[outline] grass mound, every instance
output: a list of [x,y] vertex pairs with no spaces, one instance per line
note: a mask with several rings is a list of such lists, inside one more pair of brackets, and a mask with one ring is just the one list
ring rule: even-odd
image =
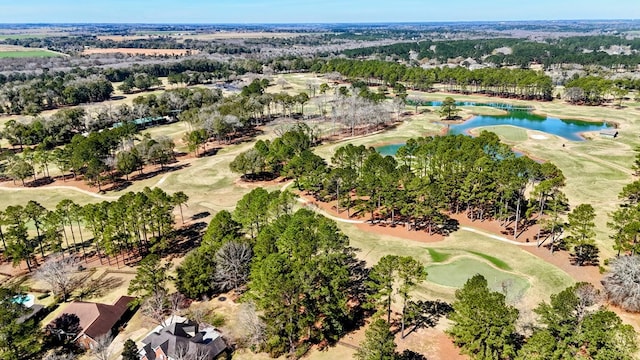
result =
[[507,263],[499,259],[489,255],[478,252],[472,251],[468,251],[468,252],[484,259],[488,261],[498,268],[502,270],[511,271],[512,269]]
[[437,263],[446,261],[450,256],[451,255],[443,252],[439,252],[433,249],[429,248],[427,250],[433,262]]

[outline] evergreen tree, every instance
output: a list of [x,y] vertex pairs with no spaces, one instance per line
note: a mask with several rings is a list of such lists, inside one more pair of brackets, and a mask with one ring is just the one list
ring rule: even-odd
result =
[[592,309],[598,298],[597,292],[592,285],[585,283],[579,283],[556,294],[552,295],[550,303],[541,303],[534,311],[539,315],[542,326],[535,329],[533,335],[528,339],[519,354],[518,359],[555,359],[566,360],[579,358],[594,359],[608,359],[629,360],[634,358],[634,354],[637,349],[636,336],[632,326],[624,324],[616,314],[603,308]]
[[138,351],[139,351],[136,344],[133,340],[129,339],[127,339],[124,344],[124,345],[122,353],[122,360],[139,360],[139,356]]
[[32,319],[21,322],[19,318],[30,311],[25,306],[14,301],[14,296],[20,295],[14,290],[0,287],[0,359],[5,360],[20,360],[33,358],[40,350],[41,346],[39,328],[37,323]]
[[568,214],[568,222],[567,229],[570,235],[565,238],[566,242],[573,247],[573,255],[575,263],[581,266],[587,264],[597,264],[598,250],[595,244],[595,209],[589,204],[580,204],[572,212]]
[[365,332],[365,338],[361,343],[354,357],[359,360],[394,360],[396,357],[396,345],[394,341],[394,337],[390,330],[390,326],[388,322],[378,318],[371,323],[369,327]]
[[461,348],[462,353],[469,355],[473,359],[483,360],[512,358],[516,355],[517,341],[515,325],[518,315],[518,310],[506,304],[504,294],[490,291],[485,278],[481,275],[476,275],[468,280],[462,288],[456,291],[455,295],[456,299],[452,305],[454,312],[449,315],[454,324],[448,332],[453,338],[455,344]]

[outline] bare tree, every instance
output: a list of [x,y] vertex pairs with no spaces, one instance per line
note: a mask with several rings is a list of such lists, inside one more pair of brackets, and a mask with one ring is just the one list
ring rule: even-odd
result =
[[575,292],[579,300],[577,308],[577,315],[580,323],[588,312],[589,308],[598,303],[602,298],[598,289],[595,288],[592,284],[588,283],[580,283],[576,288]]
[[178,312],[186,298],[184,295],[178,292],[176,292],[169,295],[169,299],[168,299],[170,307],[170,311],[174,314]]
[[189,307],[188,312],[186,316],[188,318],[200,325],[205,323],[205,320],[207,316],[210,312],[211,311],[204,306],[195,306],[195,305]]
[[109,360],[112,354],[112,351],[110,347],[112,340],[113,340],[110,331],[109,333],[99,336],[95,340],[96,342],[91,350],[92,357],[98,360]]
[[238,315],[238,322],[241,326],[244,333],[244,340],[247,346],[258,346],[264,341],[266,334],[266,326],[257,314],[255,305],[252,301],[248,303],[243,303],[240,308]]
[[405,100],[399,97],[397,97],[393,99],[392,106],[393,111],[396,113],[396,121],[400,121],[400,116],[404,110],[406,106]]
[[622,256],[611,261],[610,266],[610,270],[601,281],[608,300],[615,305],[617,305],[628,311],[636,312],[640,312],[640,276],[640,256]]
[[44,357],[44,360],[72,360],[77,359],[75,355],[71,353],[57,353],[53,352]]
[[165,293],[163,292],[156,292],[152,294],[142,303],[141,310],[144,315],[152,319],[158,323],[164,326],[164,321],[166,317],[171,311],[170,304]]
[[210,358],[210,351],[203,346],[196,346],[190,350],[189,346],[182,344],[176,346],[176,350],[172,357],[173,359],[178,360],[206,360]]
[[77,267],[79,260],[73,256],[69,256],[65,258],[59,255],[53,255],[43,263],[43,265],[35,272],[35,278],[48,284],[54,295],[62,297],[63,301],[66,301],[71,292],[80,284],[77,272]]
[[231,241],[223,245],[216,254],[216,269],[214,278],[221,291],[227,291],[232,289],[237,291],[238,287],[246,283],[250,272],[250,264],[252,256],[252,252],[251,248],[248,244]]

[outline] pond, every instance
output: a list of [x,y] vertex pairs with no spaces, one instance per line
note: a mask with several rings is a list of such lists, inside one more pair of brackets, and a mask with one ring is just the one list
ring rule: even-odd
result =
[[[504,115],[477,115],[468,120],[458,124],[449,124],[443,122],[448,128],[448,134],[469,134],[469,130],[480,127],[500,125],[509,125],[544,132],[562,137],[571,141],[583,141],[584,139],[579,134],[583,132],[598,131],[614,127],[606,122],[591,122],[576,120],[561,119],[549,116],[544,116],[536,115],[522,108],[516,108],[510,105],[495,103],[483,103],[461,102],[456,105],[463,106],[485,106],[503,109],[509,112]],[[377,147],[378,152],[383,155],[395,155],[397,151],[405,143],[398,143]],[[425,104],[433,106],[438,106],[442,102],[429,102]]]
[[474,117],[460,124],[452,124],[448,126],[448,134],[467,134],[470,129],[487,126],[502,125],[510,125],[543,132],[559,136],[572,141],[581,141],[585,140],[579,135],[583,132],[598,131],[613,127],[605,122],[589,122],[577,120],[566,120],[548,116],[541,116],[523,111],[512,111],[507,114],[494,116],[480,115]]

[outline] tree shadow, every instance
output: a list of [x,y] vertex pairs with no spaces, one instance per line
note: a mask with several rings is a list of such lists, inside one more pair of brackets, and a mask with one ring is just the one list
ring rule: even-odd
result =
[[[180,170],[190,166],[190,164],[185,163],[180,165],[168,166],[164,166],[163,168],[159,168],[153,171],[146,172],[141,174],[139,173],[130,177],[130,181],[139,181],[148,179],[156,176],[160,174],[168,173]],[[107,191],[113,190],[112,188],[108,188]]]
[[[431,328],[436,326],[441,318],[448,315],[454,310],[450,304],[440,300],[430,301],[431,300],[425,301],[420,300],[418,301],[410,301],[407,307],[405,324],[407,331],[404,336],[405,337],[421,328]],[[400,329],[400,324],[397,324],[396,334]]]
[[447,217],[449,218],[444,219],[444,222],[439,231],[442,235],[447,236],[450,234],[459,230],[460,225],[459,221],[453,218]]
[[28,182],[25,183],[25,187],[38,187],[50,184],[54,182],[54,179],[50,177],[43,177],[32,181]]
[[184,227],[174,230],[174,239],[165,254],[171,256],[184,256],[200,242],[203,231],[207,228],[207,223],[203,222],[197,222]]
[[241,180],[247,182],[267,181],[271,181],[277,178],[278,176],[277,174],[270,172],[258,172],[260,173],[246,174],[245,174],[241,176]]
[[191,218],[193,220],[197,220],[205,218],[211,215],[212,214],[208,211],[204,211],[193,215]]
[[212,156],[216,155],[220,150],[222,148],[218,147],[212,147],[214,148],[206,149],[199,153],[197,157],[200,158]]

